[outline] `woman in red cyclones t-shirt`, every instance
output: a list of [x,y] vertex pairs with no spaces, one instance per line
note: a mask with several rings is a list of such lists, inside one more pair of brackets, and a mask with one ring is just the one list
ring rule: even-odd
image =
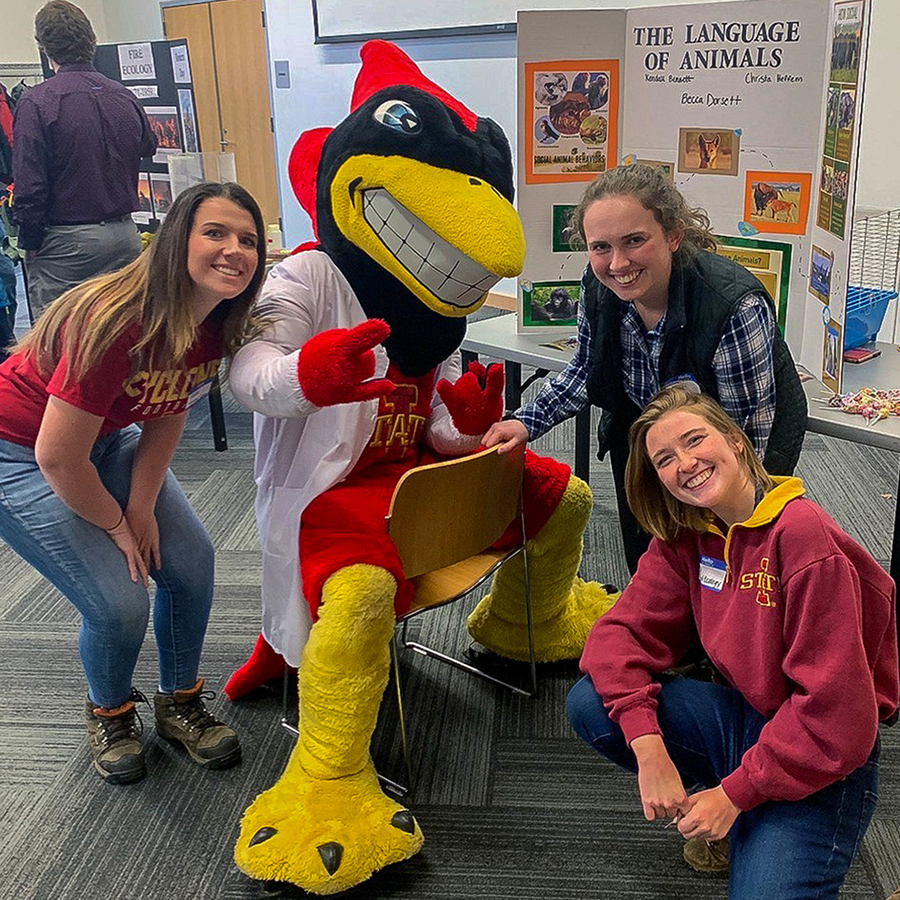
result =
[[154,623],[159,663],[159,688],[154,700],[157,733],[182,744],[196,763],[217,769],[240,760],[240,747],[235,732],[212,717],[204,706],[199,661],[213,594],[214,552],[210,539],[168,467],[183,430],[190,406],[208,392],[223,355],[231,355],[254,328],[251,308],[264,274],[266,236],[256,201],[239,185],[204,183],[188,189],[177,197],[148,251],[122,270],[96,277],[65,293],[50,307],[0,368],[0,536],[72,602],[82,616],[79,649],[88,684],[86,711],[88,738],[96,770],[107,782],[126,783],[142,778],[146,771],[134,701],[147,699],[133,687],[132,677],[149,618],[148,579],[155,580]]
[[[635,772],[646,819],[671,818],[687,841],[684,858],[696,868],[711,868],[726,836],[730,838],[729,900],[835,898],[873,814],[878,792],[879,722],[894,722],[900,694],[894,582],[872,557],[815,504],[805,498],[801,479],[769,477],[745,435],[711,398],[675,386],[656,394],[630,429],[626,484],[629,503],[638,521],[654,538],[618,603],[593,626],[580,664],[586,675],[569,693],[569,714],[574,728],[592,747],[618,765]],[[698,642],[716,670],[714,681],[684,677],[670,672]]]

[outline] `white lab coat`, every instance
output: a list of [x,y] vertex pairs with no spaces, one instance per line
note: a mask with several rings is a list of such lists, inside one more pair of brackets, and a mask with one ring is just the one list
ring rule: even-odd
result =
[[[327,255],[320,251],[304,251],[274,266],[262,290],[258,311],[270,322],[264,333],[239,350],[230,366],[229,385],[239,403],[254,411],[256,514],[262,553],[262,632],[268,643],[293,666],[297,666],[312,622],[302,590],[299,562],[299,528],[302,512],[314,498],[347,476],[359,459],[373,431],[379,402],[375,400],[318,408],[305,398],[297,380],[298,352],[309,338],[332,328],[351,328],[368,319],[348,282]],[[425,429],[425,441],[440,454],[461,454],[473,451],[481,438],[461,435],[453,425],[448,412],[435,391],[432,401],[433,410]],[[439,367],[435,383],[443,377],[453,382],[460,376],[460,357],[457,351]],[[384,347],[375,346],[376,378],[385,376],[389,362]]]

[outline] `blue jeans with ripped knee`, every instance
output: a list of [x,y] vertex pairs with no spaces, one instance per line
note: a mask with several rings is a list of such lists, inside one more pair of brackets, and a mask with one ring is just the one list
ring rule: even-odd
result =
[[[879,740],[866,763],[848,776],[800,801],[769,801],[739,815],[730,832],[729,900],[758,900],[764,896],[784,900],[835,900],[874,812],[877,800]],[[679,677],[659,676],[662,688],[658,698],[658,720],[668,752],[688,789],[695,785],[711,789],[739,766],[744,752],[756,743],[767,720],[747,703],[741,694],[730,687]],[[612,722],[589,677],[584,677],[571,690],[568,699],[568,715],[576,733],[598,752],[622,768],[636,773],[637,763],[618,726]]]
[[[75,606],[82,618],[78,648],[93,704],[114,709],[130,697],[134,669],[149,620],[150,597],[142,583],[132,583],[124,556],[104,531],[79,517],[53,492],[37,466],[33,449],[0,439],[0,537],[59,590]],[[168,692],[192,687],[198,678],[199,662],[212,600],[214,581],[214,550],[207,532],[192,509],[173,474],[169,470],[154,508],[160,535],[161,568],[151,567],[150,574],[155,583],[154,628],[159,660],[159,687]],[[134,452],[141,432],[135,425],[97,439],[90,456],[105,486],[124,509],[128,501]]]

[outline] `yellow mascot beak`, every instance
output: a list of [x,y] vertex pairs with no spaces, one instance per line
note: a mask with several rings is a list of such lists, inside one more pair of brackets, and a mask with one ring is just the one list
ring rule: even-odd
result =
[[330,196],[334,220],[344,236],[402,283],[434,312],[447,317],[464,317],[481,307],[489,290],[502,278],[518,276],[524,265],[525,243],[521,222],[512,204],[485,180],[463,173],[439,168],[402,156],[358,155],[344,161],[332,180]]

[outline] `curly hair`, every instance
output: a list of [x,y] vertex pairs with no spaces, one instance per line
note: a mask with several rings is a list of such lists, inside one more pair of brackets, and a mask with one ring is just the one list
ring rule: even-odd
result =
[[579,204],[572,213],[569,227],[570,245],[585,249],[584,219],[588,208],[595,202],[607,196],[632,196],[651,212],[667,236],[682,229],[685,235],[673,256],[673,265],[683,265],[695,256],[699,250],[715,250],[716,242],[710,230],[709,218],[703,209],[690,207],[681,193],[667,177],[662,168],[643,165],[621,166],[601,173],[588,185]]
[[50,0],[35,15],[35,35],[36,41],[50,59],[59,64],[66,64],[92,61],[96,50],[96,36],[89,19],[80,8],[66,0]]

